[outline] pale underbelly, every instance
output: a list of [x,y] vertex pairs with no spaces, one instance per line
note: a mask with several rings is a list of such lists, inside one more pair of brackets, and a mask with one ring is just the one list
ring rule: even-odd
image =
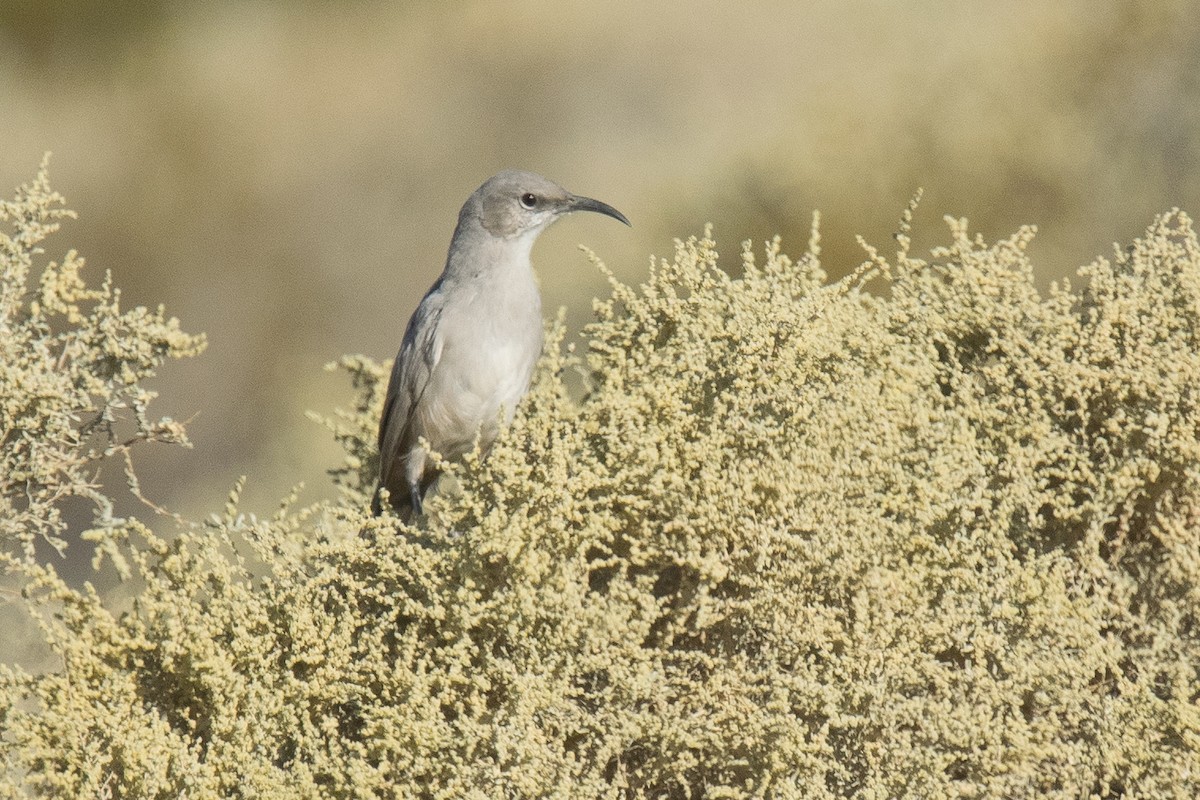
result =
[[458,359],[455,363],[452,353],[445,353],[441,366],[446,365],[446,355],[459,367],[455,369],[435,369],[420,413],[422,433],[439,453],[446,457],[455,457],[471,450],[477,437],[485,447],[494,441],[500,426],[511,420],[518,403],[527,390],[537,354],[529,355],[528,348],[500,347],[491,345],[487,358]]

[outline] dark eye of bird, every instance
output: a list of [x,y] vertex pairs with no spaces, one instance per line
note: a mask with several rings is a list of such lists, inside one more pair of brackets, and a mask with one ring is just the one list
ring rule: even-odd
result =
[[523,207],[527,209],[533,209],[537,204],[538,198],[532,193],[525,193],[520,197],[520,202]]

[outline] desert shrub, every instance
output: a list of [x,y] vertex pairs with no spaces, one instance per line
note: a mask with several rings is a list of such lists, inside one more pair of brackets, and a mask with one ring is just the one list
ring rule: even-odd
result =
[[[343,360],[359,391],[351,407],[326,421],[347,449],[338,499],[264,518],[238,512],[235,490],[225,511],[165,536],[135,522],[109,526],[99,540],[124,558],[141,583],[133,608],[119,615],[14,550],[31,610],[40,614],[62,668],[35,676],[10,667],[0,673],[0,751],[6,792],[51,797],[657,797],[1193,797],[1200,793],[1198,596],[1200,247],[1188,217],[1176,211],[1159,218],[1136,243],[1081,270],[1086,287],[1036,292],[1026,251],[1031,229],[989,246],[950,219],[950,243],[922,261],[909,255],[907,214],[891,261],[875,252],[851,279],[827,283],[816,238],[796,262],[770,242],[763,257],[744,247],[738,277],[721,268],[709,235],[681,242],[638,289],[614,283],[577,357],[556,328],[536,383],[511,427],[486,458],[469,457],[417,527],[366,515],[383,366],[361,356]],[[574,400],[564,378],[580,369],[588,394]],[[5,440],[5,459],[26,458]]]
[[99,528],[119,527],[111,502],[97,482],[103,461],[119,455],[134,491],[138,491],[129,453],[136,444],[152,441],[187,445],[184,427],[170,418],[151,419],[148,407],[155,394],[141,384],[167,359],[193,355],[203,349],[204,339],[182,333],[176,320],[142,307],[122,311],[119,293],[107,275],[99,288],[89,288],[79,275],[84,261],[72,250],[61,261],[35,268],[35,259],[42,254],[41,242],[73,213],[62,207],[62,197],[50,190],[45,163],[35,180],[19,188],[13,201],[0,201],[0,222],[12,226],[12,234],[0,231],[0,455],[0,557],[34,561],[38,541],[62,553],[65,548],[63,506],[67,498],[78,498],[93,510]]

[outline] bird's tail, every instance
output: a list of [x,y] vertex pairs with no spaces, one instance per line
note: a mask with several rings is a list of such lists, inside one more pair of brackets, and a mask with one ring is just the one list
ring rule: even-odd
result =
[[[411,522],[415,515],[412,500],[410,493],[401,491],[402,492],[389,492],[388,499],[388,507],[405,523]],[[384,508],[382,493],[383,487],[381,483],[376,489],[371,499],[371,512],[374,517],[382,516]]]

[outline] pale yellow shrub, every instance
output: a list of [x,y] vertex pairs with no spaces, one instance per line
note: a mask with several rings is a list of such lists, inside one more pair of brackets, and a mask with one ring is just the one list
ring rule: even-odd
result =
[[50,190],[45,164],[34,181],[19,188],[13,201],[0,201],[0,222],[12,226],[12,234],[0,231],[0,533],[0,558],[19,555],[33,561],[35,544],[40,538],[61,553],[65,545],[62,500],[76,496],[91,502],[100,528],[116,525],[110,500],[96,484],[101,461],[119,454],[124,459],[130,481],[136,481],[128,458],[136,443],[153,441],[187,445],[184,427],[170,418],[150,419],[148,405],[156,394],[140,385],[167,359],[196,354],[203,348],[203,338],[182,334],[176,320],[142,307],[122,311],[119,293],[107,275],[100,288],[89,288],[79,275],[84,261],[73,251],[37,270],[34,258],[42,253],[41,243],[71,212],[62,208],[62,197]]
[[[874,253],[859,277],[827,286],[815,244],[795,263],[770,244],[761,263],[745,248],[739,278],[721,270],[709,237],[682,242],[638,290],[617,284],[587,331],[586,398],[574,402],[562,382],[577,361],[554,340],[532,393],[490,456],[454,468],[455,486],[433,500],[420,530],[365,515],[382,366],[361,357],[345,360],[360,390],[353,409],[328,421],[348,450],[340,500],[262,520],[228,509],[166,541],[137,524],[109,531],[144,583],[132,612],[115,617],[98,598],[29,565],[31,602],[55,610],[47,629],[63,668],[37,677],[6,668],[0,690],[4,790],[51,797],[670,797],[1196,797],[1200,792],[1198,600],[1200,245],[1186,215],[1164,215],[1133,245],[1082,270],[1087,288],[1038,296],[1025,253],[1031,230],[989,247],[951,220],[951,243],[924,262],[908,256],[907,217],[891,262]],[[860,291],[859,278],[886,277],[882,297]]]

